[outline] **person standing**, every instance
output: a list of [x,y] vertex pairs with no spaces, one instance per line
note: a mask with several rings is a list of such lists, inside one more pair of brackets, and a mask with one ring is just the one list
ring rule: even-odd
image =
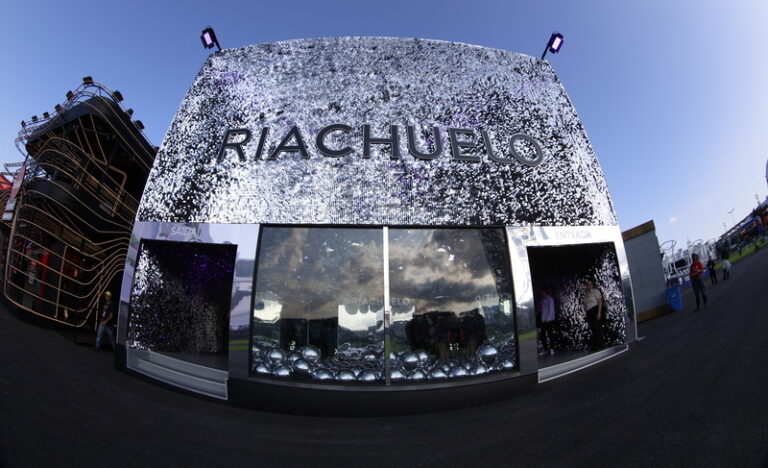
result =
[[711,283],[711,285],[714,285],[718,283],[716,272],[714,259],[711,256],[706,264]]
[[543,355],[547,354],[554,355],[554,327],[556,322],[555,305],[554,300],[546,288],[542,288],[540,292],[541,335],[544,350],[539,354]]
[[723,278],[721,279],[725,280],[729,278],[730,276],[731,264],[727,258],[724,258],[722,263],[723,267]]
[[596,350],[601,346],[602,338],[602,329],[601,329],[603,314],[603,297],[599,290],[594,287],[594,283],[590,280],[586,280],[585,284],[586,292],[584,299],[584,306],[586,313],[586,320],[592,332],[592,336],[590,342],[590,347],[592,351]]
[[702,263],[701,263],[697,254],[692,254],[692,261],[689,270],[689,275],[691,280],[691,284],[696,298],[696,307],[695,312],[700,311],[700,296],[703,298],[704,308],[707,309],[707,298],[702,278],[704,267]]
[[24,296],[23,306],[30,308],[29,309],[34,310],[37,302],[36,298],[39,292],[39,266],[37,260],[37,255],[33,254],[29,261],[26,275],[25,290],[29,293]]
[[99,317],[98,315],[99,324],[96,337],[95,348],[98,351],[101,347],[101,342],[105,333],[108,337],[113,349],[115,348],[115,334],[114,325],[116,322],[116,311],[112,299],[112,295],[110,291],[106,291],[103,296],[103,301],[99,311]]

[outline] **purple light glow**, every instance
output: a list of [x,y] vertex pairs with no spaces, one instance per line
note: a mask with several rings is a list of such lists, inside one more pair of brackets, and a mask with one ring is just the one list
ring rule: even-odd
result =
[[234,269],[236,246],[230,245],[191,243],[176,243],[146,240],[142,242],[136,269],[138,279],[131,293],[129,339],[139,348],[171,352],[223,353],[225,348],[227,322]]

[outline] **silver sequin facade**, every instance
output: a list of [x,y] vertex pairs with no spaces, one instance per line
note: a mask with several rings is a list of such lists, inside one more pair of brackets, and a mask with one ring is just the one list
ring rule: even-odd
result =
[[[548,63],[526,55],[464,44],[430,40],[368,37],[294,40],[215,52],[205,63],[183,101],[164,140],[147,183],[137,219],[143,221],[222,223],[444,225],[476,226],[491,225],[616,225],[616,219],[600,166],[569,98]],[[489,160],[480,132],[487,131],[496,155],[508,154],[507,137],[521,132],[540,142],[544,161],[534,168],[520,163],[502,164]],[[481,163],[453,160],[446,130],[451,127],[473,129],[478,147],[467,152],[481,154]],[[371,159],[362,158],[362,125],[369,125],[375,137],[388,136],[389,125],[399,125],[401,159],[391,159],[392,148],[374,144]],[[340,158],[324,157],[316,147],[314,137],[321,128],[338,122],[353,127],[349,133],[333,132],[326,141],[334,147],[350,146],[354,152]],[[246,162],[230,151],[218,162],[217,155],[227,128],[247,128],[255,135],[245,147]],[[414,126],[420,148],[425,152],[435,147],[430,131],[434,126],[441,130],[442,154],[433,160],[419,160],[408,153],[406,126]],[[274,160],[266,160],[293,126],[299,129],[308,149],[308,159],[295,152],[282,152]],[[261,129],[270,128],[260,159],[255,159]]]

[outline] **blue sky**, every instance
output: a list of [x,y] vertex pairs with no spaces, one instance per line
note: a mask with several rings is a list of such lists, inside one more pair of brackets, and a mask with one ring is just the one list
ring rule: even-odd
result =
[[747,214],[768,191],[764,170],[768,153],[768,46],[761,36],[768,24],[768,1],[598,1],[500,2],[411,1],[365,2],[360,1],[206,2],[132,2],[52,1],[28,2],[0,0],[0,40],[5,71],[0,89],[0,163],[22,160],[14,144],[22,120],[49,111],[87,75],[125,95],[125,105],[134,109],[152,143],[159,146],[181,100],[207,55],[199,40],[200,31],[209,24],[214,27],[224,48],[297,38],[356,35],[418,37],[463,42],[540,56],[551,32],[558,29],[566,38],[561,54],[548,56],[578,111],[603,168],[623,230],[654,219],[660,243],[673,238],[682,247],[689,240],[707,240],[723,232],[723,223]]

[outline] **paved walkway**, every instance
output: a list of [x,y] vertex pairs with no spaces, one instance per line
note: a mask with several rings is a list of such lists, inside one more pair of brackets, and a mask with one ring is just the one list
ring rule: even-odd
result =
[[112,353],[96,353],[56,332],[21,320],[0,309],[0,466],[311,466],[586,466],[768,466],[768,248],[735,264],[731,279],[709,289],[709,309],[694,315],[691,291],[684,293],[685,311],[640,324],[639,331],[646,338],[621,356],[581,372],[539,386],[535,392],[501,402],[460,410],[406,417],[354,419],[295,417],[244,410],[182,394],[113,370]]

